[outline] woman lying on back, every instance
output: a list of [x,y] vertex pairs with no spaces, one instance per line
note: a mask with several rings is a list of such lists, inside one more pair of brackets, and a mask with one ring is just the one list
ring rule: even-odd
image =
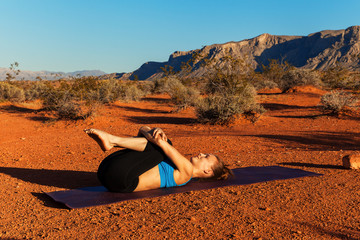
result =
[[200,154],[188,160],[174,148],[161,128],[157,128],[151,129],[146,126],[140,128],[139,133],[137,137],[123,137],[115,136],[97,129],[86,129],[85,132],[97,142],[103,151],[107,151],[115,147],[126,148],[113,153],[106,157],[101,163],[98,170],[98,177],[100,181],[109,191],[116,192],[128,192],[141,191],[166,187],[183,186],[193,178],[214,179],[225,179],[232,175],[231,170],[226,167],[221,159],[212,154]]

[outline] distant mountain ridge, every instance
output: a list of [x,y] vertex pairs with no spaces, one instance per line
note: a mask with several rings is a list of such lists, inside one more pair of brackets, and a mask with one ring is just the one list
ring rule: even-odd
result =
[[[62,78],[64,78],[82,76],[99,76],[106,75],[106,73],[102,71],[98,70],[86,70],[70,72],[61,72],[39,71],[35,71],[21,70],[20,68],[20,73],[16,77],[17,80],[36,80],[37,77],[48,80],[52,80]],[[6,73],[10,73],[10,74],[14,75],[9,68],[0,68],[0,80],[5,80],[6,78]]]
[[[175,51],[166,62],[147,62],[135,71],[127,73],[114,73],[108,74],[99,70],[88,70],[71,72],[67,73],[61,72],[37,71],[22,71],[15,79],[35,80],[37,76],[47,80],[59,79],[59,75],[63,77],[88,76],[98,76],[102,79],[111,78],[149,80],[158,78],[163,76],[163,67],[170,66],[176,71],[181,70],[182,64],[193,58],[194,54],[199,54],[204,57],[212,59],[218,64],[221,64],[222,57],[230,55],[235,58],[240,58],[244,59],[256,69],[259,70],[262,65],[267,65],[271,59],[276,59],[282,61],[286,61],[292,65],[299,68],[325,70],[335,66],[339,63],[351,70],[360,70],[360,26],[354,26],[341,30],[326,30],[310,34],[306,36],[297,36],[273,35],[265,33],[253,38],[240,41],[209,45],[199,49],[188,51]],[[206,71],[198,65],[191,69],[189,75],[196,76],[201,76]],[[7,68],[0,68],[0,80],[6,79],[6,73],[11,71]]]
[[[262,64],[267,65],[270,59],[277,59],[282,61],[286,61],[292,65],[299,68],[324,70],[334,66],[339,63],[348,68],[354,70],[360,70],[360,26],[353,26],[343,30],[327,30],[314,33],[307,36],[289,36],[271,35],[266,33],[251,39],[248,39],[237,42],[231,42],[206,46],[201,49],[186,51],[177,51],[170,55],[169,60],[165,62],[149,62],[145,63],[138,69],[133,72],[121,75],[120,79],[134,79],[136,76],[140,80],[154,79],[162,76],[163,71],[161,68],[167,65],[172,67],[176,71],[180,71],[182,62],[187,62],[196,53],[218,61],[226,55],[230,55],[236,58],[245,58],[258,71]],[[200,68],[193,68],[191,74],[196,75],[202,75],[204,70]]]

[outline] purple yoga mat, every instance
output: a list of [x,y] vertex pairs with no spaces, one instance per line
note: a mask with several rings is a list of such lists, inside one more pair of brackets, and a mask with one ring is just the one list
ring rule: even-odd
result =
[[60,191],[45,193],[56,201],[64,204],[71,209],[103,205],[129,200],[162,196],[178,193],[216,188],[228,186],[250,184],[268,181],[277,180],[288,179],[309,176],[319,176],[323,174],[320,174],[298,169],[276,166],[268,166],[264,167],[250,167],[233,169],[234,177],[227,180],[217,181],[201,182],[193,180],[184,186],[178,187],[157,189],[139,192],[127,193],[118,193],[108,192],[103,186],[81,188],[77,189]]

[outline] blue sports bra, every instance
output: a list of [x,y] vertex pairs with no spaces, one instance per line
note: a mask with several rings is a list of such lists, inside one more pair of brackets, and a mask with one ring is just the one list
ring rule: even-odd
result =
[[191,179],[185,183],[183,184],[177,185],[174,179],[174,171],[175,167],[171,160],[167,159],[163,161],[157,166],[159,166],[159,170],[161,183],[160,188],[165,188],[169,187],[182,186],[188,183]]

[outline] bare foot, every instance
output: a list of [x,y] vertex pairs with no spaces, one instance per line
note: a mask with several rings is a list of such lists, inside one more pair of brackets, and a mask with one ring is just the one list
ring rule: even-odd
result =
[[114,144],[111,143],[111,139],[113,136],[113,135],[97,129],[85,129],[84,132],[86,133],[97,142],[103,151],[108,151],[114,147]]

